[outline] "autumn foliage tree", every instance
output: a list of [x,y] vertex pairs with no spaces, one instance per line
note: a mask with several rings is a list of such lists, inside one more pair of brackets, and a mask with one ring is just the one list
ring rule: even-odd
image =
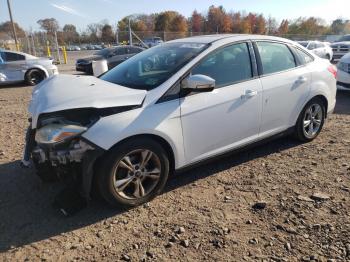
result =
[[288,20],[284,19],[283,19],[278,29],[279,36],[280,35],[284,35],[288,33],[289,28],[289,24]]
[[194,32],[203,32],[204,30],[204,26],[205,18],[199,13],[195,10],[194,11],[190,19],[190,23],[191,31]]
[[[5,21],[7,22],[0,23],[0,33],[3,33],[4,35],[8,35],[9,37],[14,38],[12,29],[12,25],[10,21]],[[20,37],[25,37],[25,31],[16,23],[14,23],[15,28],[17,37],[22,38]]]

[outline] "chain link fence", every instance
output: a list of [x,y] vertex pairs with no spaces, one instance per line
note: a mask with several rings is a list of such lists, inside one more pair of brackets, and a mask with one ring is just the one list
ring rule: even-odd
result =
[[[0,48],[15,50],[18,49],[20,51],[31,54],[35,56],[50,57],[57,61],[63,61],[63,52],[66,48],[69,56],[69,51],[92,50],[98,50],[107,47],[114,46],[120,44],[129,44],[129,31],[118,31],[116,34],[110,37],[111,41],[103,41],[100,37],[77,36],[73,39],[68,35],[63,32],[58,32],[57,38],[53,35],[42,32],[38,32],[26,35],[27,36],[19,39],[19,44],[17,48],[12,39],[2,39],[0,35]],[[143,45],[142,40],[158,37],[164,41],[168,41],[185,37],[216,34],[212,32],[176,32],[154,31],[134,31],[132,35],[132,41],[133,45]],[[297,41],[304,40],[316,40],[330,42],[336,41],[341,36],[337,35],[292,35],[274,35]]]

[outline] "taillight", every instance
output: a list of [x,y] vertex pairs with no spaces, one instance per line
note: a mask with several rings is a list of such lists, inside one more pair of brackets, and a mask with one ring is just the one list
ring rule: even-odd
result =
[[337,76],[337,68],[333,65],[329,65],[328,69],[327,67],[328,71],[334,76],[335,79]]

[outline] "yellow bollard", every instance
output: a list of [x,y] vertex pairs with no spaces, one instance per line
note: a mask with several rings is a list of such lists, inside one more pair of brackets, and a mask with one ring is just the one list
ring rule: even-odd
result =
[[20,51],[20,48],[18,42],[16,45],[16,50],[19,51]]
[[49,45],[47,45],[47,56],[50,57],[51,57],[51,53]]
[[67,56],[66,47],[64,46],[62,46],[63,53],[64,63],[67,64]]

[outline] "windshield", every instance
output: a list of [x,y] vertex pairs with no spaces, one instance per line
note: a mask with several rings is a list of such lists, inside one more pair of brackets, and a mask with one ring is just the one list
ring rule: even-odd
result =
[[186,64],[194,58],[201,52],[207,48],[208,44],[194,43],[167,43],[151,48],[140,53],[127,60],[111,70],[102,75],[100,79],[110,82],[131,88],[138,89],[150,90],[162,84],[167,80]]
[[103,49],[98,51],[93,54],[95,55],[99,55],[105,57],[113,50],[110,48],[105,48]]
[[342,37],[338,40],[339,42],[350,41],[350,35],[346,35]]

